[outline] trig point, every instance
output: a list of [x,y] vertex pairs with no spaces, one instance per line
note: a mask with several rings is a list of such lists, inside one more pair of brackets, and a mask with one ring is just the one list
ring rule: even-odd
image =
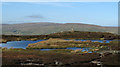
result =
[[71,32],[74,32],[74,28],[72,26]]

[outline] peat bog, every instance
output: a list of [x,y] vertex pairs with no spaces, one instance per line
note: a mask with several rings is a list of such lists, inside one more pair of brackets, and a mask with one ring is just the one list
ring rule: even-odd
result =
[[[107,33],[99,32],[89,32],[71,31],[73,32],[67,31],[69,32],[62,32],[45,35],[2,35],[3,37],[1,42],[15,41],[26,40],[37,40],[44,39],[44,41],[39,41],[31,44],[31,43],[25,48],[27,49],[17,48],[6,48],[1,47],[2,53],[2,67],[23,67],[102,67],[100,66],[107,67],[113,66],[115,67],[119,67],[120,65],[120,58],[119,60],[120,52],[120,46],[119,42],[120,36],[116,34]],[[90,48],[89,50],[77,49],[76,50],[66,49],[67,48],[74,48],[72,47],[81,48]],[[75,39],[86,39],[86,41],[75,41]],[[93,42],[90,40],[103,40],[103,42],[102,43],[97,41]],[[54,49],[56,50],[51,50],[45,51],[39,50],[41,49]],[[105,40],[113,40],[108,43],[107,44]],[[64,40],[66,39],[71,39],[69,40]],[[94,36],[95,35],[97,36]]]

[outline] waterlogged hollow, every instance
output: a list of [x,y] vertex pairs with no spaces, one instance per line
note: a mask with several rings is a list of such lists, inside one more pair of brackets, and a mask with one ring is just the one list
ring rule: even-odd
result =
[[10,47],[15,48],[20,48],[27,49],[25,48],[29,45],[28,44],[39,42],[44,40],[37,40],[35,41],[10,41],[6,43],[2,43],[1,42],[0,47],[3,47],[12,48]]
[[[36,43],[41,41],[45,41],[43,40],[37,40],[35,41],[11,41],[6,43],[2,43],[1,42],[0,47],[3,47],[12,48],[10,47],[14,48],[18,48],[27,49],[25,48],[29,45],[28,44]],[[84,51],[88,51],[90,49],[88,48],[80,48],[76,47],[73,47],[69,48],[65,48],[63,49],[68,49],[72,50],[81,49]],[[102,43],[103,43],[104,40],[90,40],[93,42],[97,42],[95,41]],[[39,50],[44,51],[55,50],[55,48],[53,49],[41,49]],[[87,40],[83,40],[77,39],[74,41],[85,41]],[[106,43],[108,43],[112,40],[106,40]],[[64,39],[67,40],[71,40],[69,39]]]

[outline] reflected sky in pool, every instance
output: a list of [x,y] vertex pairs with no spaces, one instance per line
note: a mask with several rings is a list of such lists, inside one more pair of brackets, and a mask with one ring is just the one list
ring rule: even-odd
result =
[[[68,49],[73,50],[82,49],[82,51],[87,51],[91,48],[80,48],[76,47],[72,47],[70,48],[60,48],[63,49]],[[54,50],[56,49],[41,49],[39,50],[44,51]]]
[[35,43],[41,41],[45,41],[43,40],[38,40],[34,41],[8,41],[10,42],[0,44],[0,47],[4,47],[11,48],[11,47],[16,48],[20,48],[27,49],[25,48],[29,45],[27,44]]

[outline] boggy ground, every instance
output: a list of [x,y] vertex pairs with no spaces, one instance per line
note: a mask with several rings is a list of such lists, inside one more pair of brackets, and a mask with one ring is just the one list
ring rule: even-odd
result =
[[120,64],[120,57],[119,59],[120,54],[113,54],[109,53],[103,54],[105,55],[101,58],[100,56],[102,56],[98,53],[85,53],[81,54],[77,53],[71,53],[71,50],[59,49],[59,50],[43,51],[35,50],[19,49],[4,49],[2,53],[3,54],[2,57],[2,67],[14,67],[12,66],[17,67],[101,67],[94,64],[90,62],[93,61],[97,60],[101,61],[104,67],[118,67],[120,66],[119,62]]
[[64,48],[73,47],[77,47],[88,48],[91,47],[89,48],[94,48],[98,47],[99,48],[103,48],[109,45],[108,43],[92,42],[90,40],[84,41],[80,41],[70,40],[58,39],[54,39],[52,38],[44,41],[42,41],[35,43],[29,44],[27,47],[27,49],[41,49],[52,48],[50,49],[55,48]]
[[52,49],[56,48],[54,49],[59,49],[63,48],[63,49],[71,47],[75,47],[86,48],[90,48],[89,51],[89,52],[93,51],[91,52],[99,51],[104,50],[102,51],[107,50],[120,50],[120,41],[116,40],[114,41],[110,41],[110,43],[106,43],[106,41],[103,41],[103,43],[97,42],[98,41],[94,42],[90,41],[92,40],[82,41],[68,40],[60,39],[56,38],[58,39],[54,38],[55,39],[51,38],[50,39],[43,41],[42,41],[35,43],[30,44],[25,48],[30,49],[46,49],[47,48]]
[[53,33],[46,35],[4,35],[0,36],[0,38],[3,38],[1,39],[0,40],[0,42],[4,42],[5,43],[9,41],[13,41],[28,40],[37,40],[46,39],[53,38],[68,39],[82,39],[97,40],[102,40],[100,39],[109,40],[120,39],[120,35],[110,33],[106,32],[90,32],[76,31],[65,31],[63,32]]
[[98,58],[99,58],[99,54],[95,53],[91,54],[87,53],[89,54],[84,54],[70,53],[70,50],[59,50],[47,51],[31,50],[15,49],[5,49],[7,50],[3,50],[3,58],[2,63],[3,61],[3,67],[5,66],[6,67],[6,66],[15,65],[20,65],[25,66],[29,65],[40,66],[54,67],[58,66],[56,67],[63,66],[63,67],[66,66],[84,65],[86,66],[91,65],[96,66],[95,64],[91,64],[90,62],[95,59]]

